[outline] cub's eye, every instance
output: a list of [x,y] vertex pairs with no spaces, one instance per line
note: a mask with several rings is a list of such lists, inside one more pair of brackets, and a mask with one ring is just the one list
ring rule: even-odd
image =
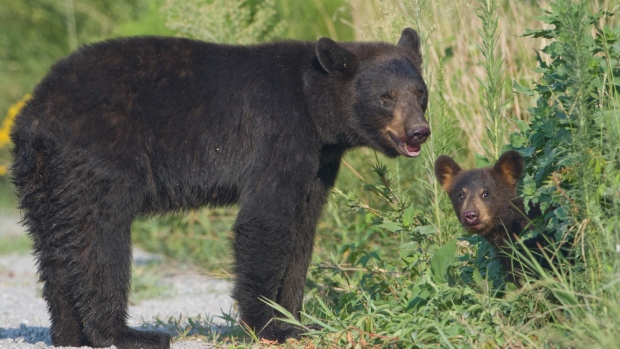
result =
[[465,196],[463,193],[459,193],[457,196],[457,199],[461,201],[464,200]]
[[488,198],[489,197],[489,193],[488,191],[484,191],[482,194],[483,199],[484,198]]

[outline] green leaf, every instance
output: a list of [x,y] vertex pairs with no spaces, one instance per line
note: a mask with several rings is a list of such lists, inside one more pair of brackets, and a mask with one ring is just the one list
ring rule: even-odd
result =
[[473,273],[472,277],[474,281],[477,285],[481,285],[483,281],[483,279],[480,272],[478,268],[476,268]]
[[352,244],[347,244],[342,247],[340,251],[340,253],[341,255],[347,252],[348,251],[354,252],[356,248],[355,243],[350,243]]
[[453,261],[455,256],[456,250],[456,240],[452,240],[452,241],[443,246],[436,251],[433,255],[430,260],[432,276],[434,281],[439,283],[444,281],[447,275],[447,271],[449,266]]
[[478,167],[478,168],[490,166],[491,162],[489,159],[484,156],[477,154],[475,156],[476,167]]
[[528,122],[521,120],[516,119],[516,125],[518,129],[521,133],[525,133],[529,131],[530,130],[530,126]]
[[517,149],[521,148],[525,143],[527,140],[527,138],[517,133],[514,133],[510,134],[510,144],[512,148]]
[[400,245],[399,250],[399,256],[400,258],[404,258],[409,256],[413,254],[418,248],[418,243],[413,241],[412,242],[408,242]]
[[385,221],[381,224],[377,225],[379,227],[387,230],[391,232],[397,232],[403,230],[403,229],[402,225],[397,223],[393,221],[387,220],[383,220]]
[[514,283],[510,282],[509,281],[506,285],[505,289],[506,293],[513,292],[517,291],[518,289],[518,288]]
[[529,88],[525,87],[514,81],[513,84],[513,89],[517,92],[523,94],[527,96],[533,96],[535,95],[533,91]]
[[374,252],[370,252],[368,255],[374,259],[378,261],[382,261],[382,260],[379,255],[376,251],[372,251]]
[[411,225],[414,221],[414,210],[413,205],[410,205],[405,211],[403,214],[403,226],[407,227]]
[[535,147],[529,147],[525,148],[519,149],[519,153],[525,157],[529,157],[533,155],[536,149]]
[[370,259],[370,256],[366,254],[361,257],[360,257],[359,261],[362,266],[365,267]]
[[554,213],[557,218],[561,220],[568,220],[570,217],[570,210],[568,206],[566,205],[564,205],[559,207],[554,210]]
[[435,227],[433,226],[428,225],[424,226],[419,226],[415,228],[415,231],[421,235],[428,235],[435,234],[437,231]]

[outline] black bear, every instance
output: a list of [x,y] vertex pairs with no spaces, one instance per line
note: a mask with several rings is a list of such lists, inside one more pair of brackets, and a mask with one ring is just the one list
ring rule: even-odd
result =
[[126,326],[131,254],[130,225],[136,216],[237,203],[241,207],[233,229],[236,279],[232,297],[237,301],[241,320],[264,338],[281,342],[300,335],[303,330],[272,320],[276,314],[262,299],[273,300],[298,317],[317,222],[330,188],[334,185],[343,152],[364,145],[390,156],[416,157],[431,131],[424,116],[428,96],[421,70],[420,40],[416,30],[404,29],[397,45],[378,42],[337,42],[324,37],[315,42],[286,41],[250,46],[221,45],[179,38],[142,37],[117,39],[85,46],[53,66],[15,121],[11,136],[14,143],[12,173],[23,212],[23,220],[33,240],[44,295],[51,315],[51,332],[54,346],[116,346],[120,348],[169,348],[171,337],[162,333],[137,331]]
[[[480,169],[464,170],[451,158],[445,155],[438,158],[435,163],[435,174],[440,184],[449,196],[456,214],[464,228],[471,234],[479,234],[488,240],[498,253],[499,261],[512,282],[519,286],[523,283],[522,277],[526,267],[516,259],[512,258],[513,252],[511,246],[519,246],[514,238],[530,227],[532,222],[542,215],[538,207],[531,207],[526,216],[523,200],[517,195],[517,185],[524,170],[524,162],[522,157],[517,151],[508,151],[502,154],[494,166]],[[536,253],[540,245],[546,243],[543,237],[527,240],[524,247]],[[540,263],[545,263],[541,258]]]

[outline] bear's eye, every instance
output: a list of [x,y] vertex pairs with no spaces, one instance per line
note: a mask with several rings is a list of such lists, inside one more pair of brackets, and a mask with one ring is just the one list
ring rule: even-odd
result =
[[381,95],[382,102],[391,102],[395,100],[395,97],[393,92],[388,92]]
[[457,196],[457,199],[461,201],[464,200],[465,196],[463,193],[459,193]]
[[489,197],[489,193],[488,191],[484,191],[482,194],[483,199],[484,198],[488,198]]

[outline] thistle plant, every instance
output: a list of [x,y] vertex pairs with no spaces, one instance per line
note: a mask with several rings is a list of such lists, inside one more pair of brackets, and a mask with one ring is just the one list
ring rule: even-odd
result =
[[495,0],[481,0],[476,13],[482,22],[482,28],[478,31],[482,42],[478,47],[485,60],[480,62],[485,71],[485,79],[477,79],[482,86],[487,124],[485,129],[488,140],[488,145],[485,149],[487,158],[493,162],[499,158],[502,148],[505,143],[505,134],[506,124],[504,121],[504,101],[502,97],[504,86],[504,75],[503,58],[496,56],[498,37],[497,31],[498,25],[497,11],[498,5]]

